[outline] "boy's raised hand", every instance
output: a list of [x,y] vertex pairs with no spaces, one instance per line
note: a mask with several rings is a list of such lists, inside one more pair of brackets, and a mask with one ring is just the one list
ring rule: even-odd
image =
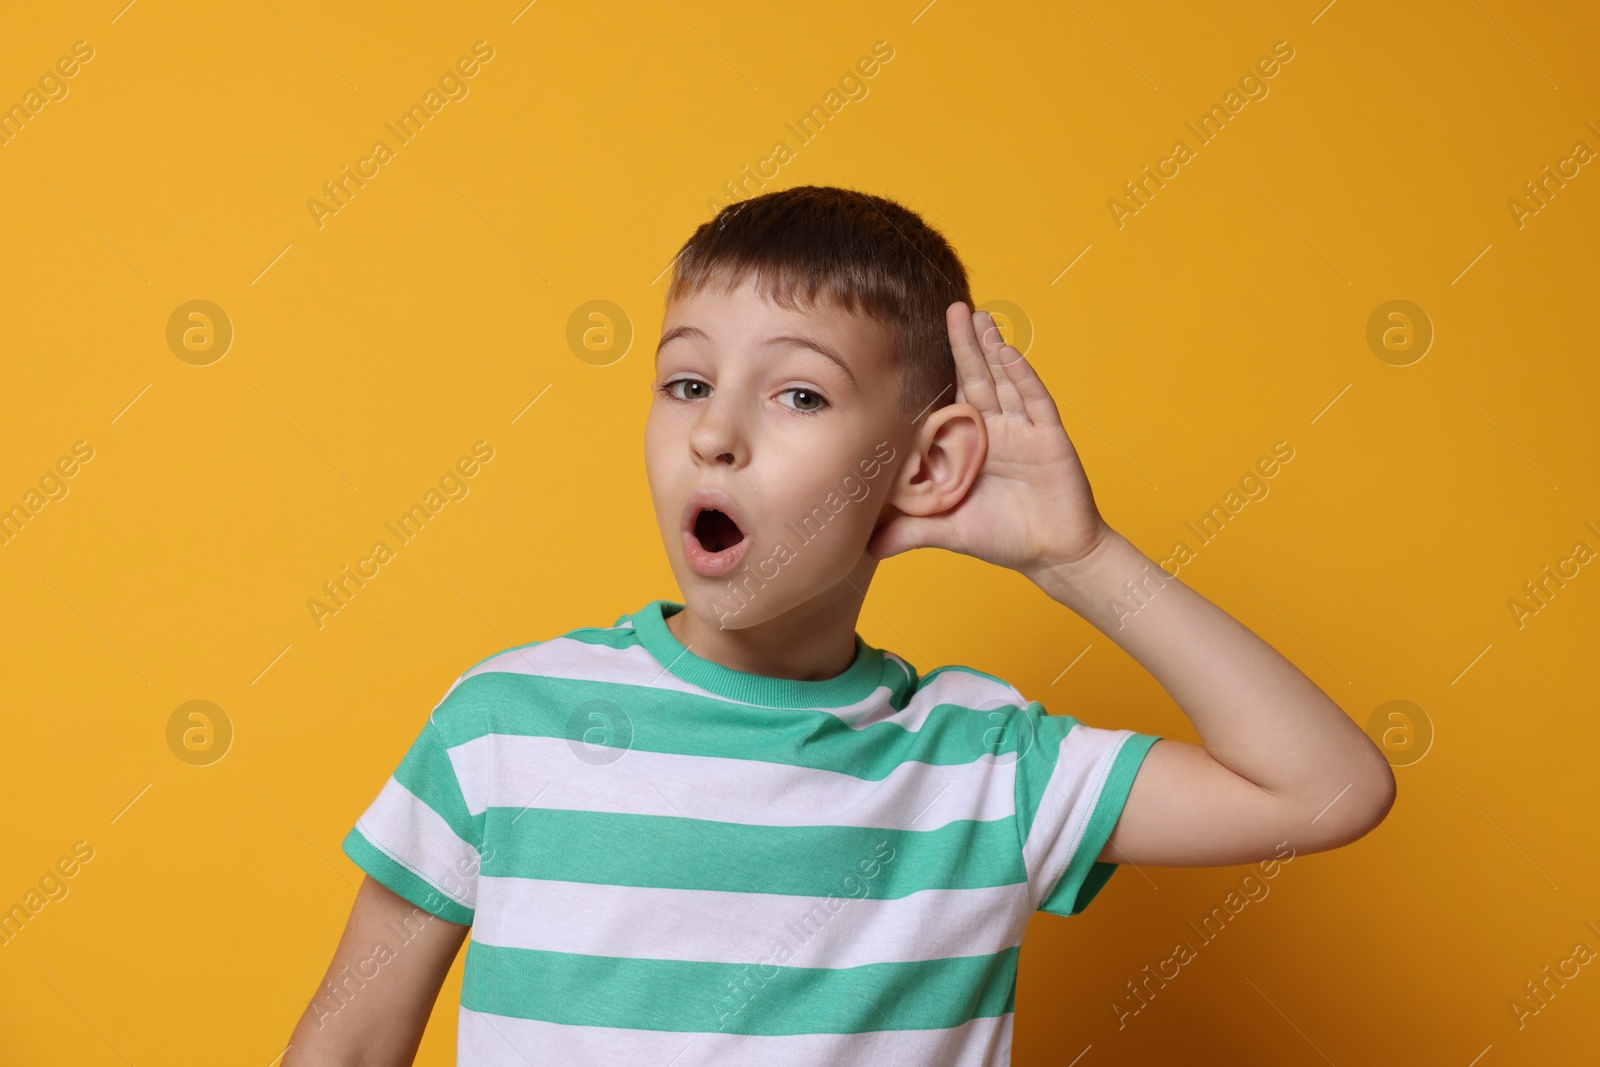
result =
[[[867,548],[878,559],[920,546],[942,547],[1021,571],[1060,603],[1082,615],[1150,672],[1191,720],[1202,744],[1159,738],[1144,755],[1126,803],[1096,856],[1101,862],[1221,867],[1281,856],[1279,845],[1307,853],[1339,847],[1364,835],[1382,820],[1395,799],[1395,779],[1381,750],[1323,691],[1260,637],[1160,567],[1102,520],[1084,472],[1045,386],[1015,348],[1002,344],[991,317],[957,302],[946,311],[958,380],[957,398],[978,413],[987,443],[973,476],[965,412],[936,411],[934,438],[955,426],[950,455],[925,452],[930,462],[971,481],[965,494],[950,507],[955,481],[948,477],[911,478],[897,513],[876,530]],[[1134,581],[1149,594],[1129,626],[1115,610]],[[931,503],[946,510],[914,516],[903,509]]]
[[1086,559],[1111,530],[1098,511],[1084,470],[1045,385],[1017,349],[1005,343],[989,312],[973,313],[959,300],[947,308],[947,324],[956,367],[956,402],[970,404],[980,413],[987,443],[981,468],[965,497],[952,509],[930,516],[896,515],[876,531],[867,550],[879,560],[917,547],[937,547],[969,555],[1035,578],[1054,566],[1069,567]]

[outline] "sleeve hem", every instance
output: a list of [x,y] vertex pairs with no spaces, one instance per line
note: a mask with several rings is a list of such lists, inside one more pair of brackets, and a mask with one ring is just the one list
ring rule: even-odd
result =
[[1122,812],[1138,771],[1148,750],[1162,737],[1155,735],[1130,733],[1112,760],[1092,813],[1066,870],[1056,884],[1043,897],[1037,909],[1064,916],[1078,915],[1092,901],[1117,868],[1118,864],[1098,860]]
[[358,828],[352,828],[344,839],[341,847],[346,856],[375,880],[414,905],[444,920],[469,927],[473,923],[474,911],[452,899],[442,890],[399,863],[361,833]]

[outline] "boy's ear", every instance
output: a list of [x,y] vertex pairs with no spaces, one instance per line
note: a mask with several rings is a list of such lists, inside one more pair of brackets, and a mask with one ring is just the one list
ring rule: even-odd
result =
[[924,517],[941,514],[958,506],[965,497],[983,466],[987,451],[987,436],[982,417],[976,408],[966,403],[952,403],[930,413],[909,444],[909,452],[888,502],[905,515]]

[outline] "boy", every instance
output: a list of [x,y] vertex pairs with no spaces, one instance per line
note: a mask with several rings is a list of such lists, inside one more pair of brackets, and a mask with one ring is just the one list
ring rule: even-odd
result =
[[[1308,678],[1245,627],[1161,569],[1104,521],[1048,391],[986,313],[973,314],[964,266],[943,238],[914,213],[889,200],[837,188],[799,187],[728,206],[684,244],[668,294],[644,443],[652,503],[683,601],[655,600],[614,622],[498,653],[458,677],[343,846],[366,875],[324,984],[297,1027],[283,1065],[411,1063],[438,989],[471,926],[458,1028],[461,1064],[1006,1065],[1009,1061],[1017,951],[1031,912],[1080,913],[1119,865],[1233,865],[1341,846],[1372,830],[1392,806],[1395,781],[1381,752]],[[903,657],[865,644],[854,629],[878,560],[918,547],[941,547],[1016,570],[1095,625],[1150,670],[1194,723],[1201,745],[1087,725],[1045,710],[999,678],[959,665],[919,674]]]

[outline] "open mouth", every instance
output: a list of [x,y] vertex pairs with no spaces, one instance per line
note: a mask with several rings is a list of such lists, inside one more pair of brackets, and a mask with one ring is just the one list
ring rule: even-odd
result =
[[714,489],[701,489],[692,494],[686,503],[682,537],[684,560],[696,574],[707,577],[716,577],[731,571],[738,565],[751,544],[750,536],[734,515],[735,504],[724,494]]
[[737,524],[724,512],[709,507],[699,511],[693,526],[693,532],[702,547],[709,553],[719,553],[741,542],[746,537]]

